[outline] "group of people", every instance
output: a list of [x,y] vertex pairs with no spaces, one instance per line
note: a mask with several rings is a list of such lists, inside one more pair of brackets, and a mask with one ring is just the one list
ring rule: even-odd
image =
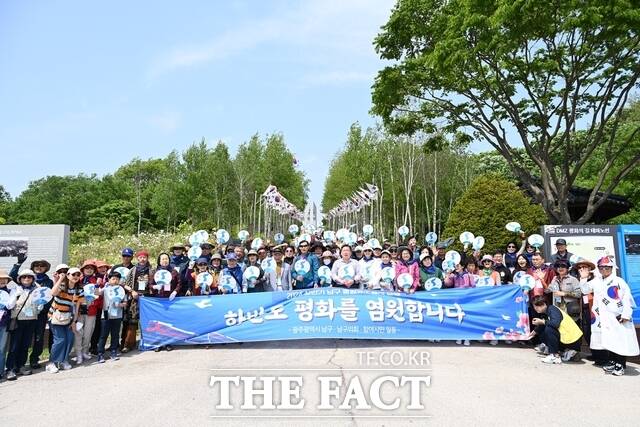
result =
[[[104,363],[107,350],[112,360],[137,347],[140,297],[168,298],[223,294],[297,290],[318,287],[343,287],[411,293],[424,291],[430,281],[437,278],[442,288],[473,288],[483,276],[490,278],[491,285],[511,284],[519,271],[532,276],[536,283],[528,293],[531,301],[529,312],[532,331],[529,338],[544,357],[542,362],[556,364],[570,360],[578,354],[583,336],[590,346],[595,364],[616,375],[623,375],[627,357],[639,354],[631,314],[634,304],[629,287],[615,272],[613,260],[607,257],[600,259],[596,265],[586,260],[573,264],[564,239],[558,239],[551,263],[546,263],[542,254],[528,245],[522,233],[522,243],[509,242],[503,250],[486,253],[475,251],[462,254],[454,265],[446,260],[446,244],[418,247],[416,237],[409,238],[405,245],[398,246],[387,241],[370,245],[361,239],[354,245],[327,242],[318,234],[308,240],[298,239],[294,244],[266,245],[251,249],[251,241],[217,246],[207,242],[199,244],[201,256],[194,260],[187,256],[189,246],[179,243],[158,255],[154,266],[146,250],[122,249],[120,263],[113,265],[101,260],[87,259],[78,268],[58,264],[49,277],[51,266],[46,260],[34,260],[28,268],[22,268],[27,255],[22,254],[10,272],[0,270],[0,291],[11,295],[6,305],[0,305],[0,374],[10,381],[39,369],[48,324],[50,353],[46,371],[53,373],[71,368],[71,361],[80,364],[93,359],[98,363]],[[38,305],[33,302],[33,291],[39,287],[51,288],[51,302]],[[156,283],[157,273],[165,269],[166,282]],[[204,272],[212,278],[204,284],[197,280]],[[411,282],[399,285],[397,277],[411,277]],[[263,268],[264,260],[272,260],[272,268]],[[256,276],[248,277],[245,273],[251,266]],[[87,284],[93,285],[91,295],[84,291]],[[172,351],[172,346],[168,345],[155,350]],[[352,274],[340,274],[348,266]],[[456,342],[469,346],[469,340]]]

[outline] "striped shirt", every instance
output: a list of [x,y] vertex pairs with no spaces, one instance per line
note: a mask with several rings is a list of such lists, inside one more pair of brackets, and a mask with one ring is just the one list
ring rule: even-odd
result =
[[77,302],[84,303],[83,288],[78,285],[74,288],[69,288],[65,286],[61,286],[61,290],[59,294],[53,297],[53,302],[49,314],[50,317],[54,311],[73,313]]

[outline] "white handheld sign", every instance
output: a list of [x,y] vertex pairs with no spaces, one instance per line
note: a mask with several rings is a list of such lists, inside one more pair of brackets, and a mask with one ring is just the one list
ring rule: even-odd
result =
[[484,246],[485,245],[485,241],[484,237],[480,236],[477,236],[473,241],[473,242],[472,246],[474,250],[478,251],[482,249]]
[[401,273],[397,278],[397,282],[400,287],[406,290],[407,289],[411,288],[413,284],[413,277],[411,274],[407,273]]
[[535,285],[536,281],[534,277],[526,273],[519,277],[517,281],[514,280],[515,283],[519,285],[523,290],[528,291],[532,289]]
[[199,273],[196,277],[196,285],[202,289],[206,289],[205,288],[210,286],[213,282],[213,277],[210,273],[206,272],[202,272],[204,273]]
[[331,281],[331,271],[328,266],[321,266],[318,270],[318,277],[325,283],[330,283]]
[[394,280],[395,276],[395,269],[392,267],[384,267],[381,272],[381,279],[386,282],[390,283]]
[[190,236],[189,241],[192,246],[198,246],[203,243],[209,240],[209,235],[207,231],[203,230],[199,230],[195,232]]
[[299,232],[299,228],[298,225],[294,224],[293,224],[289,226],[288,230],[290,234],[295,235]]
[[460,264],[461,262],[461,256],[457,251],[451,250],[445,253],[445,260],[449,260],[453,262],[455,266],[455,264]]
[[464,245],[470,245],[476,237],[470,232],[466,231],[462,233],[461,233],[459,237],[460,242]]
[[247,280],[249,287],[255,287],[255,282],[259,276],[260,272],[259,268],[255,266],[250,266],[245,269],[245,270],[243,274],[244,278]]
[[347,264],[339,268],[337,274],[340,279],[344,281],[345,280],[353,280],[355,276],[355,268],[351,265]]
[[324,239],[328,242],[334,242],[336,237],[335,233],[333,231],[327,230],[329,231],[324,231],[323,236]]
[[202,249],[198,246],[192,246],[187,253],[188,258],[192,261],[194,261],[201,257],[202,253]]
[[378,239],[372,238],[374,239],[370,239],[367,243],[372,249],[379,248],[381,247],[380,243]]
[[277,244],[280,244],[284,242],[285,238],[285,236],[281,233],[277,233],[276,235],[275,233],[274,239]]
[[433,245],[437,242],[438,236],[435,232],[430,232],[426,234],[425,238],[425,242],[429,245]]
[[266,258],[261,262],[261,266],[263,270],[267,273],[275,272],[276,270],[276,263],[274,259],[272,258]]
[[405,237],[409,234],[410,230],[409,229],[406,225],[404,225],[398,228],[398,234],[402,237],[404,238]]
[[220,229],[216,231],[216,240],[218,244],[224,244],[228,242],[230,238],[230,235],[228,231],[223,229]]
[[541,247],[544,243],[544,237],[538,234],[533,234],[528,237],[528,243],[535,248],[537,248]]
[[294,263],[294,271],[299,275],[303,276],[307,274],[310,270],[310,265],[308,261],[304,259],[300,259]]
[[237,289],[237,285],[235,279],[229,275],[227,274],[222,274],[219,280],[219,284],[222,288],[224,290],[228,292],[233,292]]
[[445,271],[450,272],[455,270],[455,267],[456,263],[452,260],[444,260],[442,263],[442,269]]
[[249,233],[247,230],[240,230],[238,233],[237,237],[243,242],[245,242],[248,238],[250,234]]
[[171,272],[167,270],[158,270],[154,275],[154,280],[156,284],[156,285],[160,285],[165,291],[169,291],[171,286],[172,276]]
[[95,290],[96,285],[90,283],[83,286],[83,294],[88,303],[96,299]]
[[363,226],[363,233],[365,236],[369,236],[372,235],[374,230],[372,225],[371,224],[367,224]]
[[495,284],[494,280],[489,276],[481,276],[483,277],[478,277],[476,280],[475,286],[478,287],[485,287],[494,286]]
[[508,222],[505,227],[508,231],[517,233],[521,231],[521,225],[517,222]]
[[425,291],[429,291],[433,289],[440,289],[442,286],[442,282],[439,278],[435,277],[434,277],[427,279],[424,285]]
[[336,233],[336,238],[339,240],[344,242],[346,238],[347,238],[349,234],[349,230],[345,228],[341,228],[343,229],[339,229]]
[[122,266],[115,269],[114,272],[118,272],[121,276],[120,280],[120,284],[124,283],[125,280],[129,274],[130,270],[130,269],[127,268]]
[[53,297],[51,289],[46,287],[39,287],[32,291],[33,295],[33,302],[37,305],[44,305],[48,303]]
[[260,238],[256,238],[252,241],[251,248],[256,251],[263,247],[263,240]]

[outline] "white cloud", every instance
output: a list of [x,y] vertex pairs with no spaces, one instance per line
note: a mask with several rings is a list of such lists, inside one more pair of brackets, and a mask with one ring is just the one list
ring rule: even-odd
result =
[[344,70],[345,71],[335,70],[317,73],[310,73],[303,77],[302,82],[305,85],[321,85],[319,86],[332,85],[338,86],[344,84],[365,82],[366,83],[371,83],[375,75],[375,72],[367,72]]
[[[208,41],[174,48],[159,57],[150,67],[149,76],[152,80],[166,73],[227,59],[270,43],[277,49],[295,47],[299,53],[293,60],[316,66],[325,72],[311,74],[302,80],[308,83],[329,84],[362,81],[365,77],[370,78],[379,64],[371,42],[389,16],[394,0],[308,0],[294,3],[295,7],[278,8],[270,15],[258,20],[240,22],[232,29],[217,35]],[[339,69],[331,69],[339,64]]]
[[148,117],[148,123],[152,126],[162,131],[162,132],[169,133],[174,131],[178,128],[180,124],[182,119],[182,115],[178,112],[163,112],[158,114]]

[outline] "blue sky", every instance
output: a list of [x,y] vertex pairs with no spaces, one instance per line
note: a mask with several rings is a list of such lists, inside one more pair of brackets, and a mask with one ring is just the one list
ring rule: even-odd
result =
[[377,121],[367,113],[371,106],[370,90],[376,71],[384,65],[373,51],[372,40],[389,16],[394,0],[349,0],[253,1],[126,2],[42,1],[5,1],[0,4],[0,141],[3,161],[0,182],[15,198],[32,180],[48,175],[110,173],[134,157],[162,157],[174,149],[181,151],[204,136],[211,144],[223,139],[233,150],[255,133],[281,132],[311,181],[311,200],[320,201],[330,160],[343,145],[349,127],[355,120],[368,127]]

